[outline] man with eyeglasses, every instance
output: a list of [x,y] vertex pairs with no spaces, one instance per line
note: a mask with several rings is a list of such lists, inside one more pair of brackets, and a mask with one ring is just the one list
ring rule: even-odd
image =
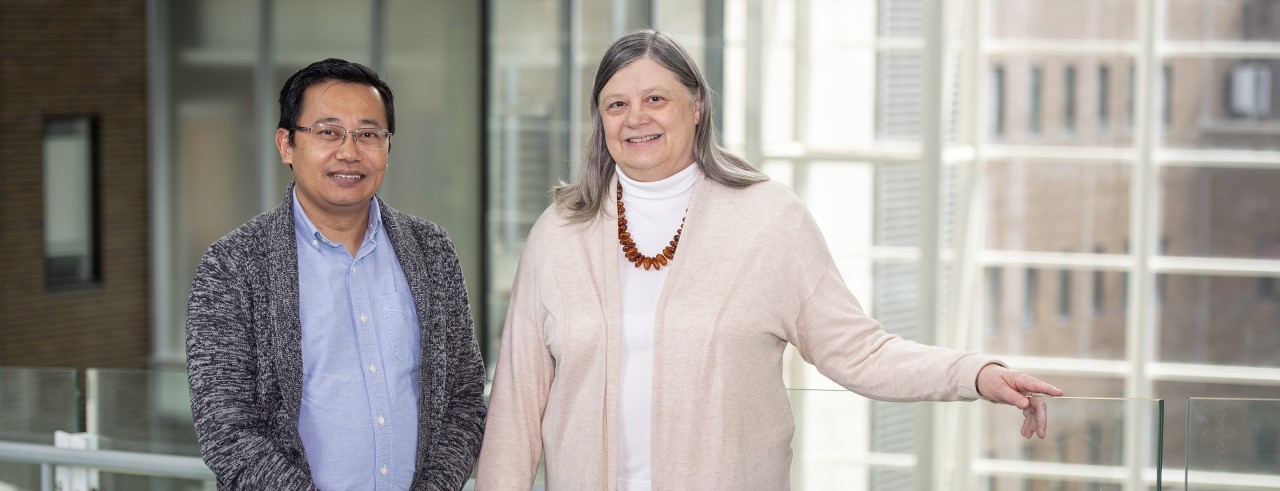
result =
[[280,94],[280,124],[274,139],[283,161],[295,175],[281,205],[253,219],[210,246],[199,266],[188,303],[187,356],[193,413],[203,458],[216,475],[219,489],[283,490],[288,489],[460,489],[468,478],[479,450],[485,415],[482,397],[485,373],[475,336],[458,258],[445,231],[433,223],[396,211],[375,195],[386,172],[395,122],[392,89],[365,65],[329,58],[305,67],[287,80]]

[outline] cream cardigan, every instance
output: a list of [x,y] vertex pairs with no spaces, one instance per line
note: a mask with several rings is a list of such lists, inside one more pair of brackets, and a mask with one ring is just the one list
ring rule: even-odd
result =
[[[858,394],[889,401],[978,399],[974,385],[979,369],[994,359],[910,342],[883,331],[878,322],[866,315],[841,278],[818,228],[803,204],[783,185],[768,181],[737,190],[698,176],[678,251],[660,298],[655,319],[651,448],[653,489],[788,489],[794,424],[781,367],[784,348],[789,342],[825,375]],[[567,222],[553,207],[544,212],[530,234],[518,268],[504,328],[478,470],[477,489],[530,489],[541,457],[545,457],[548,490],[612,489],[616,482],[621,317],[615,209],[607,205],[605,217],[584,224]]]

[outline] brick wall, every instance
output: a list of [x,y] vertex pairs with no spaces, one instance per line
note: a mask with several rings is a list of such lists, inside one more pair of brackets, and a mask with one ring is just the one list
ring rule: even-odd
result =
[[[148,207],[146,0],[6,0],[0,3],[0,121],[5,122],[0,135],[0,264],[0,365],[91,367],[144,367],[150,347],[148,294],[149,258]],[[97,213],[100,281],[95,285],[63,290],[46,289],[44,274],[42,194],[43,122],[48,116],[91,115],[97,119]]]

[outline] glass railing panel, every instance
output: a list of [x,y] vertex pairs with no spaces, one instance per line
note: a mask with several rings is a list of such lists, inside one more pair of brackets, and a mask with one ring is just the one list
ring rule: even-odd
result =
[[[1131,483],[1140,486],[1161,486],[1163,399],[1092,398],[1059,397],[1046,399],[1049,419],[1045,438],[1023,439],[1020,433],[1023,415],[1007,406],[986,403],[980,411],[982,437],[978,457],[974,463],[974,474],[992,489],[1086,489],[1120,489]],[[1128,438],[1136,438],[1136,448],[1125,447]]]
[[77,432],[81,426],[79,375],[75,369],[0,367],[0,440],[30,443],[54,444],[54,431]]
[[[796,490],[849,489],[887,490],[898,489],[915,489],[915,469],[913,411],[925,409],[923,404],[892,404],[875,402],[843,389],[789,389],[789,395],[796,427],[792,442],[791,488]],[[886,406],[895,406],[908,414],[902,425],[894,424],[882,416]],[[891,441],[897,444],[884,444]]]
[[[1160,472],[1164,409],[1162,400],[1107,398],[1047,398],[1049,423],[1045,439],[1024,440],[1020,435],[1022,414],[1009,406],[979,402],[971,405],[943,403],[892,404],[875,402],[844,390],[793,389],[789,391],[796,427],[793,440],[792,489],[831,489],[832,485],[852,489],[884,490],[913,489],[919,484],[914,440],[921,410],[937,425],[933,437],[945,441],[952,437],[957,450],[970,449],[967,474],[977,489],[1078,489],[1101,490],[1157,487],[1164,485]],[[897,406],[910,413],[899,429],[885,427],[887,420],[875,417],[879,405]],[[1126,441],[1136,438],[1137,445],[1126,447]],[[882,442],[894,440],[899,445],[887,446]],[[951,460],[951,454],[933,457]]]
[[[78,371],[71,369],[0,367],[0,441],[54,445],[56,431],[76,432],[81,429],[81,408]],[[40,489],[40,466],[0,461],[0,489]]]
[[1189,398],[1187,402],[1186,437],[1186,490],[1280,489],[1280,399]]
[[[191,413],[186,371],[182,369],[87,369],[86,374],[86,430],[99,436],[99,449],[121,450],[196,457],[200,456]],[[205,490],[208,482],[118,474],[100,473],[99,477],[104,489]]]

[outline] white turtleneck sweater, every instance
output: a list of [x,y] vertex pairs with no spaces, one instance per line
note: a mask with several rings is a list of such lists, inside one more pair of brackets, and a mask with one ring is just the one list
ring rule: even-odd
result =
[[[677,250],[673,262],[659,270],[638,268],[623,255],[618,244],[623,327],[620,385],[620,419],[617,490],[622,491],[648,491],[651,487],[650,459],[650,434],[653,358],[653,333],[656,310],[669,269],[682,258]],[[680,226],[691,199],[694,185],[699,169],[695,163],[667,178],[653,182],[639,182],[627,177],[620,168],[616,169],[623,191],[622,196],[629,231],[640,253],[651,257],[660,253],[669,243]]]

